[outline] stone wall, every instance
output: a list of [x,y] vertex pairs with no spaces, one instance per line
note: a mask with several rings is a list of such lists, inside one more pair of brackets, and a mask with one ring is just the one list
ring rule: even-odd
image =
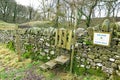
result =
[[118,44],[110,47],[97,46],[93,45],[95,46],[91,45],[87,45],[84,43],[78,43],[78,46],[76,46],[76,49],[78,49],[77,52],[76,59],[78,62],[78,67],[84,67],[88,69],[91,68],[96,69],[98,68],[109,74],[113,74],[114,70],[120,77],[120,41]]
[[[91,68],[96,69],[98,68],[107,73],[108,73],[108,75],[114,74],[114,73],[120,76],[120,35],[119,37],[120,31],[120,25],[118,24],[109,24],[109,21],[108,23],[106,19],[105,22],[100,26],[91,27],[87,29],[87,31],[88,35],[84,35],[77,38],[76,47],[76,53],[77,51],[76,59],[78,62],[78,67]],[[103,46],[93,45],[93,34],[94,30],[96,32],[110,32],[111,34],[112,39],[111,40],[110,46],[107,47]]]
[[[98,30],[96,31],[101,31],[105,28],[101,28],[100,30],[96,29],[96,27],[94,27],[86,30],[82,28],[81,29],[77,29],[76,34],[77,40],[75,46],[75,58],[77,62],[77,67],[83,67],[89,69],[89,68],[98,69],[98,68],[107,73],[110,75],[114,73],[115,73],[120,76],[120,43],[119,36],[115,34],[117,33],[118,34],[120,33],[119,30],[115,30],[119,28],[114,28],[116,29],[112,30],[113,37],[112,38],[111,45],[112,46],[108,47],[93,45],[91,36],[92,38],[93,31]],[[26,45],[31,45],[33,46],[31,50],[30,51],[35,54],[37,54],[36,57],[41,56],[46,56],[45,59],[49,60],[59,55],[55,46],[53,46],[55,41],[54,42],[54,38],[55,34],[54,33],[56,29],[55,29],[51,27],[49,28],[31,28],[26,30],[22,30],[18,31],[18,33],[20,36],[20,41],[21,45],[18,45],[21,47],[22,53],[23,53],[27,52]],[[0,42],[4,42],[5,43],[12,40],[15,42],[15,32],[13,31],[0,31],[0,36],[3,36],[1,37],[0,38]],[[71,54],[71,50],[69,51],[68,51],[64,49],[60,49],[60,54]],[[110,28],[109,30],[111,30]]]
[[13,30],[0,30],[0,43],[8,43],[9,41],[13,41],[15,36],[15,31]]

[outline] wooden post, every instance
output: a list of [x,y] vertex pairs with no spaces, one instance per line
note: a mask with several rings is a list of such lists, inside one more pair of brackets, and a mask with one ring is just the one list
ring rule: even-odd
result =
[[70,70],[71,75],[72,74],[73,68],[73,64],[74,54],[75,50],[74,49],[76,40],[75,33],[76,28],[77,24],[77,10],[75,10],[75,19],[74,30],[74,34],[73,43],[71,56],[71,57]]
[[66,42],[66,49],[70,50],[71,46],[72,38],[72,30],[67,30],[67,34],[69,34],[67,36],[68,40]]
[[18,61],[21,61],[21,49],[20,46],[21,48],[20,44],[21,46],[20,40],[20,36],[18,32],[18,30],[16,30],[16,49],[18,56]]

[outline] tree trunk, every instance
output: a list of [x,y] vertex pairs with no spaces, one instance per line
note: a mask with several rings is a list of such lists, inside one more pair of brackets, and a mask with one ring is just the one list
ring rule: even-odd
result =
[[29,11],[29,20],[33,19],[32,18],[32,8],[30,8]]
[[56,12],[57,10],[56,15],[56,21],[55,26],[58,27],[59,27],[59,14],[58,16],[59,10],[59,6],[60,0],[58,0],[57,3],[56,10],[57,8]]
[[15,3],[14,10],[13,20],[14,24],[16,22],[17,10],[17,5]]

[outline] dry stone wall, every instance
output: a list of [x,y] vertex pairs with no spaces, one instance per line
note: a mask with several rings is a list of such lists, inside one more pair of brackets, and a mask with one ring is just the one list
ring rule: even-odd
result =
[[[117,27],[107,28],[105,28],[105,30],[109,29],[109,32],[112,32],[112,40],[110,45],[112,45],[109,47],[93,45],[92,40],[93,35],[93,31],[97,31],[102,32],[103,29],[104,31],[104,27],[101,28],[100,26],[89,28],[86,30],[82,28],[80,28],[76,30],[76,34],[77,40],[75,46],[75,58],[77,62],[77,67],[83,67],[87,69],[93,68],[94,69],[100,69],[109,75],[115,73],[120,76],[120,39],[119,35],[120,33],[119,28],[120,28],[117,24]],[[41,59],[41,55],[42,56],[45,56],[44,60],[49,60],[59,55],[56,51],[57,51],[56,47],[53,46],[55,41],[54,42],[54,38],[55,34],[54,34],[56,29],[55,29],[51,27],[49,28],[33,28],[20,31],[18,33],[20,36],[21,48],[24,54],[27,52],[28,52],[27,46],[25,45],[30,45],[33,47],[31,48],[30,49],[31,53],[34,53],[34,56],[36,53],[36,57],[40,56],[38,59]],[[15,42],[15,31],[0,31],[0,42],[4,42],[5,43],[12,40]],[[66,54],[71,54],[71,52],[63,49],[60,49],[60,52]]]
[[[119,37],[120,31],[119,32],[120,25],[118,24],[110,24],[110,22],[106,20],[105,21],[102,26],[98,25],[100,26],[91,27],[87,29],[87,33],[89,34],[85,35],[84,35],[80,37],[78,37],[76,44],[76,50],[77,56],[76,54],[76,59],[78,62],[78,67],[83,67],[89,69],[89,68],[98,69],[98,68],[107,73],[108,73],[108,75],[114,74],[114,73],[120,76],[120,35]],[[111,34],[111,42],[109,47],[103,46],[93,45],[93,35],[94,31],[97,32],[110,32]],[[106,24],[107,22],[107,26]]]
[[0,30],[0,43],[6,43],[10,41],[13,41],[15,36],[14,33],[15,35],[15,31],[13,30]]

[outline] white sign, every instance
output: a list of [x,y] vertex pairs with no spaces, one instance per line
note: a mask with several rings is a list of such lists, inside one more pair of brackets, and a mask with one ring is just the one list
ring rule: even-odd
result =
[[97,45],[109,46],[110,44],[110,33],[106,33],[94,32],[93,43]]

